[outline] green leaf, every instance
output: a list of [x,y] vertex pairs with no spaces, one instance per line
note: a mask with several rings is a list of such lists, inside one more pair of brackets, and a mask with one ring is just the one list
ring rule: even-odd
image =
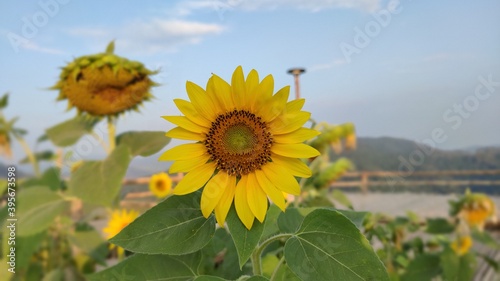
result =
[[145,280],[154,281],[167,280],[178,281],[191,280],[197,276],[197,269],[200,262],[200,253],[194,253],[194,254],[179,256],[157,255],[152,255],[136,254],[115,265],[100,272],[87,276],[89,281],[128,281]]
[[6,108],[8,104],[8,95],[10,94],[6,93],[0,98],[0,109]]
[[69,194],[80,198],[85,202],[99,205],[110,206],[117,197],[122,186],[122,182],[131,159],[128,148],[123,146],[119,146],[103,161],[88,161],[83,163],[72,175],[68,185]]
[[197,192],[183,196],[171,196],[146,212],[126,227],[117,235],[110,240],[110,242],[133,252],[151,254],[167,254],[178,255],[190,253],[197,251],[207,245],[214,235],[215,229],[215,219],[213,215],[207,219],[202,215],[199,204],[201,196],[201,192]]
[[91,133],[94,126],[99,120],[95,118],[91,118],[87,116],[78,116],[74,118],[54,126],[46,130],[46,134],[49,139],[57,146],[65,147],[70,146],[76,143],[82,136],[86,134]]
[[351,221],[337,211],[324,209],[316,209],[306,216],[300,228],[295,235],[288,239],[285,245],[284,252],[285,260],[292,271],[300,278],[304,280],[341,280],[345,281],[354,280],[375,280],[379,281],[390,280],[382,263],[373,250],[370,244]]
[[247,281],[269,281],[269,279],[263,276],[258,275],[254,275],[256,276],[253,276],[247,279]]
[[18,225],[17,234],[20,236],[29,236],[47,229],[53,222],[57,216],[68,209],[69,202],[65,201],[61,196],[46,187],[38,186],[23,190],[20,192],[16,201],[19,202],[17,213],[17,227]]
[[402,281],[430,281],[441,273],[440,257],[436,255],[428,254],[418,255],[414,260],[413,259],[410,263],[405,274],[401,278]]
[[477,263],[475,254],[471,252],[469,252],[460,257],[460,263],[459,268],[458,277],[457,281],[466,281],[473,280],[473,277],[476,271]]
[[34,252],[38,250],[42,241],[46,236],[46,232],[40,232],[30,236],[22,236],[16,237],[16,269],[22,269],[28,266]]
[[249,259],[252,253],[255,249],[262,235],[264,228],[264,224],[255,219],[252,228],[249,230],[245,227],[239,218],[237,214],[233,205],[229,211],[227,218],[227,223],[229,231],[235,244],[238,255],[240,268],[240,270],[243,266]]
[[488,232],[478,230],[477,228],[473,228],[472,231],[472,238],[477,241],[485,245],[494,249],[500,249],[500,243],[496,241],[496,239],[491,236]]
[[334,190],[331,195],[333,199],[340,203],[341,204],[352,210],[354,209],[352,203],[348,198],[342,191],[338,189],[334,189]]
[[[46,150],[48,151],[44,151],[40,152],[34,154],[35,159],[39,162],[42,161],[49,161],[54,160],[56,156],[55,155],[52,151]],[[20,162],[22,164],[30,163],[30,161],[28,157],[23,158]]]
[[[287,209],[285,213],[281,213],[278,218],[278,225],[282,233],[295,233],[299,227],[302,223],[304,217],[313,211],[320,208],[314,207],[310,207],[306,208],[291,208]],[[361,228],[365,219],[369,212],[362,212],[346,210],[339,210],[334,208],[330,208],[320,207],[321,209],[338,211],[345,216],[359,228]]]
[[93,229],[82,231],[77,231],[70,233],[68,238],[70,242],[81,250],[97,262],[104,266],[106,265],[106,257],[108,253],[108,245],[106,241],[102,237],[100,233]]
[[368,212],[353,211],[345,210],[335,210],[337,211],[349,219],[357,228],[361,228],[363,225],[365,219],[368,214]]
[[302,223],[303,220],[306,215],[311,212],[317,208],[288,208],[285,212],[280,214],[278,218],[278,227],[282,233],[295,233]]
[[193,279],[193,281],[227,281],[229,280],[225,279],[215,276],[204,275],[200,276],[199,276]]
[[45,186],[50,188],[51,190],[56,191],[60,190],[62,185],[62,182],[60,178],[60,169],[56,167],[50,167],[38,178],[32,178],[27,180],[22,183],[23,189],[24,187],[41,186]]
[[277,222],[278,217],[282,212],[277,206],[273,204],[274,205],[270,205],[269,209],[268,209],[264,223],[264,229],[261,237],[261,241],[262,241],[279,232],[279,228]]
[[117,145],[121,144],[125,145],[129,147],[132,155],[135,156],[139,155],[145,157],[152,155],[158,152],[166,146],[170,142],[170,138],[165,136],[165,132],[153,131],[135,131],[133,132],[127,132],[117,136]]
[[238,255],[233,241],[230,235],[225,228],[218,228],[209,244],[202,250],[204,257],[205,264],[204,262],[203,274],[216,276],[230,280],[234,280],[245,274],[249,274],[252,272],[251,268],[246,267],[242,270],[239,269]]
[[455,229],[455,225],[454,225],[444,218],[428,218],[427,221],[427,225],[426,232],[432,234],[445,234],[452,233]]
[[490,257],[490,256],[482,254],[477,254],[482,257],[487,264],[494,269],[495,272],[500,272],[500,261],[497,261]]
[[459,270],[460,262],[459,256],[450,248],[446,247],[444,251],[442,252],[440,256],[440,260],[441,266],[443,270],[443,277],[447,280],[457,280],[458,278],[458,274]]

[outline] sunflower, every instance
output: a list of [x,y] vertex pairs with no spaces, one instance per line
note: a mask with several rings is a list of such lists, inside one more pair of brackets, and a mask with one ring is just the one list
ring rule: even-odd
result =
[[479,193],[466,193],[463,204],[461,208],[460,215],[470,226],[478,226],[481,230],[487,220],[495,215],[495,205],[493,201],[487,195]]
[[458,237],[457,240],[453,241],[451,244],[451,248],[454,250],[457,255],[461,256],[467,253],[472,246],[473,243],[471,237],[469,236],[461,236],[463,237]]
[[77,58],[62,69],[59,82],[50,89],[60,90],[57,100],[68,99],[68,108],[76,107],[79,113],[85,112],[93,116],[103,116],[114,117],[129,110],[137,110],[139,105],[153,97],[149,91],[151,87],[157,85],[150,79],[150,75],[157,73],[149,70],[141,63],[136,61],[132,61],[114,54],[114,44],[112,41],[108,46],[106,52],[91,55],[83,56]]
[[[111,217],[106,228],[103,229],[103,231],[106,235],[106,239],[110,239],[119,233],[123,229],[132,222],[139,216],[138,212],[134,210],[130,210],[128,213],[125,209],[120,210],[116,210],[112,212]],[[110,245],[110,250],[113,250],[116,246],[118,253],[118,257],[123,257],[124,249],[113,244]]]
[[152,193],[157,197],[159,198],[163,198],[170,194],[172,185],[172,181],[170,177],[165,173],[159,173],[152,176],[149,183],[149,188]]
[[289,86],[284,87],[273,95],[274,81],[270,74],[259,82],[258,72],[252,69],[245,80],[241,65],[234,71],[230,85],[217,75],[212,75],[207,84],[206,90],[191,82],[186,83],[187,94],[192,102],[176,98],[175,103],[184,116],[164,116],[163,118],[178,126],[167,132],[166,136],[197,142],[179,145],[165,152],[159,159],[163,161],[175,161],[170,168],[170,173],[187,172],[186,176],[178,184],[172,193],[182,195],[194,192],[204,186],[201,201],[201,209],[204,216],[208,217],[214,210],[217,221],[222,226],[233,201],[239,218],[247,228],[251,229],[255,217],[263,223],[267,210],[269,197],[282,211],[286,207],[283,192],[295,195],[300,194],[300,187],[294,176],[303,177],[312,176],[309,167],[297,158],[307,158],[319,155],[317,150],[302,142],[318,135],[317,131],[301,127],[310,119],[310,112],[301,111],[305,99],[287,102],[289,95]]

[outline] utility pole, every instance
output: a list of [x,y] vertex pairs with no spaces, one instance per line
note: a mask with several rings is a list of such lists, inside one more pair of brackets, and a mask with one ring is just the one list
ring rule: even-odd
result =
[[305,70],[304,68],[292,68],[288,70],[288,74],[292,74],[294,76],[295,88],[295,99],[300,99],[300,85],[299,76],[306,71]]

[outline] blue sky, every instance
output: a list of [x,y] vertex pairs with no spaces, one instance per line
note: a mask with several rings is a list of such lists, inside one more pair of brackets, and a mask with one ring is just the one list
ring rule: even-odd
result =
[[78,56],[103,51],[110,40],[116,40],[116,54],[141,61],[151,69],[162,69],[154,79],[163,85],[152,90],[157,100],[145,104],[140,114],[128,114],[118,123],[118,131],[135,130],[168,130],[173,126],[161,119],[161,115],[178,114],[171,99],[186,98],[185,83],[187,79],[203,86],[213,72],[228,80],[236,66],[242,65],[245,73],[255,68],[262,76],[273,73],[276,89],[293,83],[292,76],[285,73],[288,68],[296,66],[305,67],[307,71],[301,78],[301,94],[307,99],[305,108],[313,113],[314,119],[331,123],[355,122],[359,136],[391,136],[420,141],[431,138],[435,129],[442,130],[446,138],[436,146],[447,149],[500,144],[500,16],[500,0],[469,1],[301,0],[104,1],[50,0],[28,1],[5,0],[0,3],[0,52],[3,58],[0,73],[0,93],[11,92],[11,103],[6,112],[7,116],[20,116],[19,125],[29,130],[28,142],[32,143],[48,127],[73,116],[75,111],[66,112],[66,102],[55,102],[57,92],[44,90],[56,82],[61,66]]

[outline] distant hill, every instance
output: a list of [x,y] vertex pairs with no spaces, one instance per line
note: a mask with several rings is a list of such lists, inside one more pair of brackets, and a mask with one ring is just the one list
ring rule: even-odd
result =
[[500,169],[500,147],[495,147],[477,148],[473,151],[469,150],[441,150],[413,142],[409,140],[387,137],[374,138],[362,137],[358,139],[358,146],[356,150],[352,151],[346,151],[339,155],[332,155],[333,158],[346,157],[353,161],[357,170],[364,171],[384,170],[389,171],[395,171],[399,170],[404,171],[410,166],[416,171],[433,170],[471,170],[494,169]]
[[[422,145],[409,140],[387,137],[379,138],[359,138],[357,149],[353,151],[346,151],[339,155],[331,155],[331,159],[335,159],[339,157],[345,157],[351,160],[356,167],[356,171],[394,171],[407,172],[433,170],[500,170],[500,147],[487,147],[463,150],[441,150]],[[371,187],[372,190],[397,192],[398,191],[428,192],[439,193],[448,193],[452,192],[461,193],[467,188],[477,192],[484,192],[490,194],[500,194],[500,186],[398,186],[397,180],[394,185],[385,184],[378,187]],[[466,176],[460,176],[423,177],[412,178],[422,180],[440,179],[487,180],[500,180],[500,175]],[[411,178],[403,178],[405,179],[412,180]]]

